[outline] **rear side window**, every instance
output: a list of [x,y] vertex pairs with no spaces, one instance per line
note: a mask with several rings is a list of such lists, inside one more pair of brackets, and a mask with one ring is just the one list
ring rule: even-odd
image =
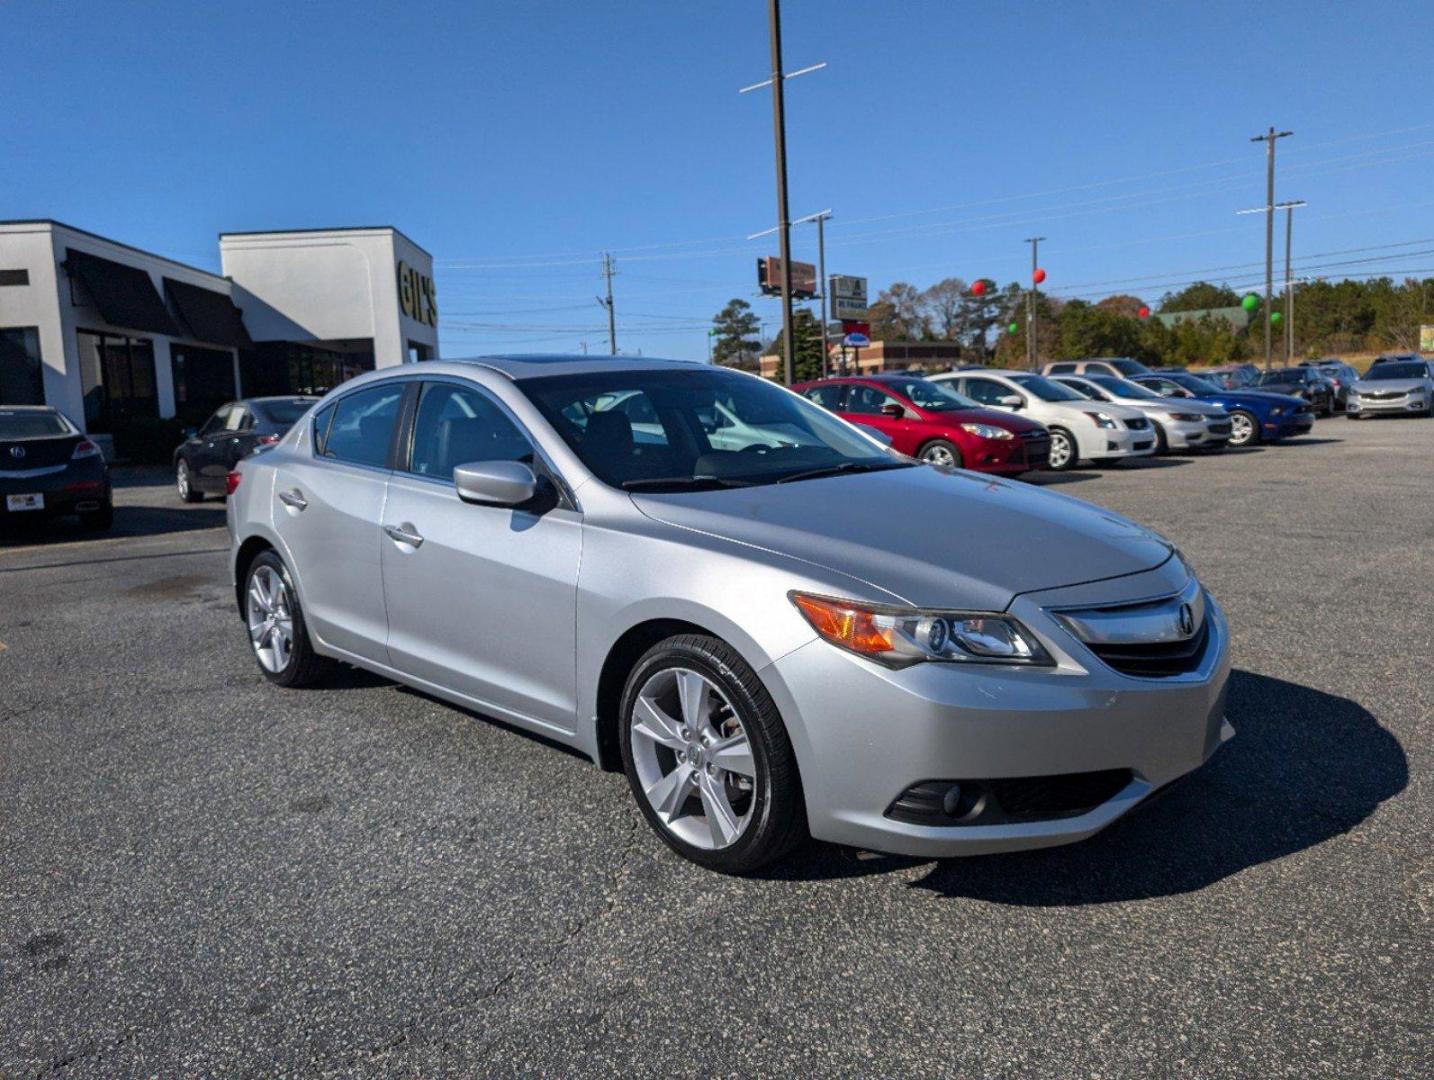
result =
[[480,391],[447,383],[429,383],[424,386],[414,422],[410,471],[419,475],[451,480],[454,467],[477,462],[506,461],[533,462],[533,450],[527,439],[496,403]]
[[808,399],[831,411],[838,411],[841,407],[842,393],[844,388],[842,384],[824,384],[807,388],[803,393]]
[[848,396],[847,411],[853,414],[866,415],[880,415],[883,406],[891,404],[901,404],[897,399],[873,387],[862,385],[855,385],[850,387]]
[[1048,374],[1067,374],[1076,372],[1076,363],[1058,363],[1051,365]]
[[315,456],[324,456],[328,433],[335,408],[332,404],[316,412],[313,422],[314,444],[314,450]]
[[320,452],[322,456],[350,463],[375,467],[385,467],[406,383],[396,382],[376,386],[346,395],[333,405],[334,412]]

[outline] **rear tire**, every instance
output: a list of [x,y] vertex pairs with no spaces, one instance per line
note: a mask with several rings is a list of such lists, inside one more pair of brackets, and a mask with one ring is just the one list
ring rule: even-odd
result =
[[776,860],[807,838],[805,808],[794,751],[774,702],[750,666],[725,642],[703,634],[669,637],[645,653],[628,676],[618,715],[622,762],[636,802],[651,827],[676,853],[706,868],[728,874],[747,874]]
[[274,551],[266,551],[255,557],[245,577],[244,610],[252,652],[265,678],[280,686],[295,688],[313,686],[323,682],[332,672],[336,662],[315,652],[309,638],[301,604],[287,567]]
[[1170,452],[1168,440],[1163,427],[1158,423],[1152,421],[1156,438],[1156,443],[1155,456],[1160,456],[1168,454]]
[[187,503],[197,503],[203,501],[204,493],[195,487],[192,473],[186,459],[180,456],[176,465],[176,488],[182,500]]
[[959,449],[946,439],[933,439],[921,447],[918,456],[922,462],[939,466],[951,468],[963,468],[963,461]]

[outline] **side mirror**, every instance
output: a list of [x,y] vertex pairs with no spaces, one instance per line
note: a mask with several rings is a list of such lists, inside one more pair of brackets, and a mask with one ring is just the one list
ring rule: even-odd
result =
[[485,461],[456,466],[453,475],[458,497],[465,502],[481,505],[514,507],[531,501],[538,492],[538,480],[531,467],[520,462],[506,461]]
[[1024,400],[1020,395],[1014,394],[1007,394],[1002,396],[998,399],[998,403],[1004,406],[1015,409],[1021,409],[1024,405]]
[[906,411],[903,406],[898,403],[893,402],[884,404],[880,408],[881,415],[896,419],[900,419],[905,417]]

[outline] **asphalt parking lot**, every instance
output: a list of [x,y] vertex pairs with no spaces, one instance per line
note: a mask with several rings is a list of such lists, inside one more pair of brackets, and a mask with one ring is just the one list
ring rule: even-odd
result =
[[1237,654],[1228,714],[1239,736],[1188,783],[1089,842],[1052,851],[945,862],[892,859],[814,844],[762,879],[723,879],[677,859],[646,828],[622,778],[532,738],[358,672],[327,691],[279,691],[254,670],[226,577],[221,503],[182,507],[162,475],[129,474],[112,536],[0,537],[0,1074],[7,1076],[381,1076],[617,1074],[1383,1076],[1429,1075],[1431,958],[1430,762],[1434,591],[1434,420],[1339,420],[1290,445],[1051,477],[1050,486],[1132,516],[1177,541],[1228,610]]

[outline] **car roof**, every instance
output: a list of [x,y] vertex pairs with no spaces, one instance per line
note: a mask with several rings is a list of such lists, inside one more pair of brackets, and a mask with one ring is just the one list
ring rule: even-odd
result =
[[440,361],[424,361],[424,365],[478,365],[500,373],[514,380],[538,376],[555,375],[577,375],[616,370],[635,371],[690,371],[695,368],[718,368],[701,361],[693,361],[617,356],[595,356],[583,354],[513,354],[509,355],[483,356]]
[[18,405],[2,404],[0,408],[7,412],[57,413],[59,410],[55,407],[47,405]]

